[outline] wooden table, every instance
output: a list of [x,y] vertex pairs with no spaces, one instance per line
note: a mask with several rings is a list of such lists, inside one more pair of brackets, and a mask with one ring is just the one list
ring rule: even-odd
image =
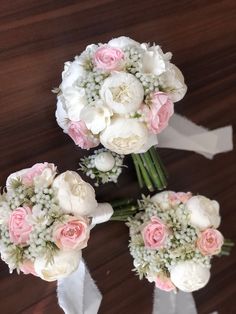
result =
[[[63,63],[82,51],[87,44],[107,41],[112,37],[127,35],[141,42],[146,41],[155,42],[161,45],[164,51],[173,51],[174,61],[183,71],[189,89],[185,99],[175,105],[176,112],[183,114],[195,122],[212,129],[236,122],[235,91],[235,56],[234,51],[235,25],[235,0],[195,1],[152,0],[140,1],[85,0],[81,1],[61,0],[0,0],[0,97],[1,101],[0,144],[1,149],[0,166],[0,184],[4,185],[6,177],[10,173],[40,161],[47,161],[56,163],[61,171],[68,169],[77,169],[79,158],[87,152],[78,149],[56,124],[54,116],[56,98],[51,92],[52,88],[59,85]],[[132,271],[132,260],[128,252],[128,229],[121,223],[108,223],[95,229],[84,255],[92,274],[104,296],[100,310],[100,314],[151,314],[153,286],[146,281],[139,281]],[[195,153],[163,149],[160,152],[170,174],[169,189],[183,191],[190,190],[218,200],[221,204],[222,224],[221,229],[226,237],[235,238],[236,211],[235,206],[236,184],[235,152],[219,155],[211,161]],[[0,283],[0,314],[21,314],[62,313],[57,304],[54,283],[47,283],[35,277],[14,274],[10,276],[6,265],[1,262]],[[211,281],[206,288],[194,294],[200,314],[209,313],[217,309],[220,314],[236,314],[236,266],[236,249],[231,256],[220,259],[216,258],[213,264]],[[119,197],[140,195],[133,167],[123,172],[118,188],[110,183],[96,190],[99,201],[108,201]]]

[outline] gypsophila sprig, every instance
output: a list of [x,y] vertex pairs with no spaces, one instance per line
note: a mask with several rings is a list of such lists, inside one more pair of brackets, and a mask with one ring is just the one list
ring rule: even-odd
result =
[[0,199],[0,247],[1,257],[8,265],[11,273],[15,268],[18,273],[21,271],[26,274],[32,274],[48,281],[64,278],[77,269],[81,258],[81,250],[86,247],[90,234],[90,226],[92,222],[95,223],[98,218],[102,221],[98,211],[100,210],[103,216],[103,220],[109,219],[112,214],[112,209],[109,204],[105,204],[105,209],[96,202],[94,189],[79,176],[76,172],[68,171],[58,175],[55,165],[46,162],[36,164],[30,168],[11,174],[8,178],[6,184],[6,188],[2,193]]
[[224,239],[222,235],[217,229],[220,223],[219,208],[219,204],[203,196],[194,196],[189,192],[187,193],[167,191],[152,196],[144,197],[138,202],[139,212],[133,217],[128,219],[130,238],[129,248],[130,252],[134,259],[134,269],[140,278],[146,277],[150,282],[155,282],[156,286],[161,289],[166,291],[170,291],[178,289],[187,292],[198,290],[206,285],[210,277],[210,272],[211,260],[214,255],[219,255],[223,250]]
[[85,157],[80,160],[80,170],[92,179],[96,181],[94,186],[99,186],[100,184],[104,184],[110,182],[117,183],[119,177],[122,172],[123,167],[127,167],[123,163],[124,155],[117,154],[108,150],[104,148],[98,149],[100,150],[95,150],[93,155],[89,155],[88,157]]

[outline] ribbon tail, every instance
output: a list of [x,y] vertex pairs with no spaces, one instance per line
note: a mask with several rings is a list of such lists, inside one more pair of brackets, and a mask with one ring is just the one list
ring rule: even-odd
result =
[[77,270],[69,276],[64,279],[58,280],[57,293],[58,298],[58,302],[60,306],[63,310],[65,314],[95,314],[98,312],[102,298],[101,294],[94,282],[84,262],[85,261],[81,261],[79,266]]
[[207,158],[212,159],[216,154],[233,150],[233,131],[232,126],[228,126],[209,131],[205,128],[197,125],[184,117],[177,114],[174,114],[170,121],[169,125],[158,137],[158,147],[172,148],[177,149],[181,149],[190,151],[194,151],[206,157]]
[[197,312],[195,304],[193,297],[191,293],[187,293],[180,291],[178,293],[170,292],[166,292],[155,288],[154,293],[154,299],[153,310],[152,314],[182,314],[184,311],[184,314],[197,314]]

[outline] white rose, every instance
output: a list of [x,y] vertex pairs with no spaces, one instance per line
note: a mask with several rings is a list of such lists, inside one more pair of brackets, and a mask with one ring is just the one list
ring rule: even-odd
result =
[[84,121],[86,125],[86,126],[93,134],[97,134],[99,133],[107,127],[110,123],[110,118],[112,114],[111,110],[104,105],[103,101],[99,100],[98,100],[83,108],[80,114],[80,119]]
[[64,90],[63,95],[65,101],[64,103],[64,107],[67,113],[69,119],[73,121],[79,121],[80,119],[80,114],[82,109],[88,104],[85,89],[80,87],[75,86],[73,87],[69,87]]
[[63,93],[65,89],[69,87],[72,87],[75,82],[80,78],[84,78],[86,74],[86,71],[84,67],[76,60],[72,62],[66,62],[64,65],[64,70],[62,73],[62,81],[60,87]]
[[170,64],[170,65],[165,73],[164,73],[159,77],[160,83],[162,87],[168,94],[170,98],[173,102],[176,102],[182,99],[186,93],[187,89],[187,86],[185,85],[184,78],[181,71],[173,64]]
[[190,224],[202,230],[206,229],[210,227],[218,228],[220,224],[221,219],[219,213],[219,204],[217,201],[213,200],[213,201],[203,196],[199,195],[198,196],[194,196],[187,201],[186,206],[190,213]]
[[111,153],[109,152],[102,152],[97,155],[96,156],[94,162],[95,162],[95,166],[99,171],[106,172],[112,170],[115,164],[115,159]]
[[194,262],[190,261],[183,261],[172,267],[170,271],[170,276],[171,280],[176,287],[185,292],[192,292],[200,289],[204,287],[208,282],[210,278],[210,272],[208,268]]
[[100,95],[103,100],[108,107],[112,109],[116,113],[121,114],[125,114],[137,111],[140,107],[143,101],[144,96],[144,92],[143,87],[136,77],[131,74],[123,72],[117,72],[112,74],[112,75],[105,79],[100,91]]
[[131,47],[134,46],[138,47],[141,45],[138,42],[128,37],[122,36],[121,37],[115,38],[109,41],[108,44],[109,46],[117,48],[123,49],[127,47]]
[[47,167],[44,169],[40,175],[35,176],[33,180],[34,182],[35,187],[39,187],[39,188],[43,187],[47,187],[51,185],[57,172],[57,168],[54,164],[50,163],[48,163]]
[[38,276],[44,280],[49,281],[53,281],[57,280],[62,279],[68,276],[78,268],[81,258],[81,251],[66,251],[60,250],[54,255],[54,259],[52,263],[48,263],[45,257],[44,256],[36,258],[34,265],[35,271]]
[[56,119],[57,122],[59,126],[63,129],[66,134],[68,130],[68,125],[69,121],[68,114],[65,109],[63,102],[63,97],[59,96],[58,99],[57,104],[57,108],[55,113]]
[[62,210],[66,213],[70,213],[83,216],[88,215],[92,215],[95,210],[97,206],[97,202],[95,198],[95,192],[92,186],[83,180],[76,172],[72,171],[66,171],[56,177],[54,181],[52,186],[55,192],[56,197]]
[[141,72],[150,74],[159,75],[166,71],[167,67],[167,63],[171,56],[171,54],[170,53],[164,54],[160,46],[154,46],[150,47],[146,44],[142,44],[141,46],[143,50],[142,58],[141,59],[140,70]]
[[143,147],[145,146],[149,136],[148,131],[144,123],[140,122],[135,119],[130,119],[116,118],[112,120],[110,125],[102,132],[100,136],[100,140],[103,146],[110,150],[120,154],[140,153],[143,152]]

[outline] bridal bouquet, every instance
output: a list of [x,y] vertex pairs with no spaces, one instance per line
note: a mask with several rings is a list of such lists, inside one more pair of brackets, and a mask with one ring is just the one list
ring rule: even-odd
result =
[[166,187],[166,173],[157,153],[153,146],[158,144],[158,136],[167,126],[170,118],[174,112],[174,103],[182,99],[187,90],[182,73],[174,64],[170,62],[172,56],[170,52],[164,53],[159,45],[152,45],[145,43],[141,44],[127,37],[120,37],[111,40],[107,43],[89,45],[80,55],[75,57],[74,62],[66,62],[62,76],[62,82],[57,90],[58,96],[56,115],[57,122],[62,129],[71,137],[75,144],[84,149],[89,149],[97,146],[101,143],[105,148],[122,155],[132,154],[140,186],[146,185],[151,191],[155,187],[159,189]]
[[130,232],[130,252],[134,259],[134,267],[140,278],[145,277],[151,282],[155,282],[156,287],[162,290],[169,291],[181,290],[185,292],[191,292],[199,289],[205,286],[209,280],[210,276],[211,259],[214,255],[223,254],[229,254],[230,248],[232,242],[225,240],[222,235],[217,229],[220,225],[219,204],[201,195],[194,196],[190,193],[178,193],[167,191],[155,195],[152,197],[143,198],[138,204],[139,210],[135,217],[129,219],[128,225]]
[[113,210],[109,204],[98,204],[95,198],[95,192],[91,185],[82,180],[76,172],[70,171],[57,175],[56,166],[46,162],[36,164],[30,168],[11,174],[8,178],[6,184],[6,188],[1,195],[0,202],[0,247],[1,257],[8,265],[11,273],[15,268],[18,273],[21,271],[26,274],[30,273],[47,281],[52,281],[66,277],[77,269],[80,262],[82,249],[86,247],[89,240],[91,225],[108,220],[112,214]]

